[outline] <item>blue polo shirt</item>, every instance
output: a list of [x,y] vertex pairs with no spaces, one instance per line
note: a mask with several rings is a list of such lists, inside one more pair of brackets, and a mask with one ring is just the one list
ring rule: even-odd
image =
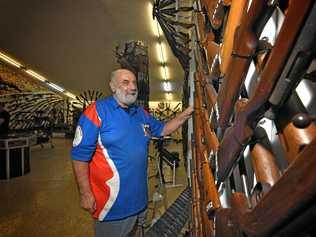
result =
[[88,107],[80,117],[76,131],[71,153],[72,159],[89,162],[89,178],[92,190],[96,199],[97,210],[92,216],[100,221],[107,220],[114,220],[121,219],[135,214],[147,207],[147,156],[148,146],[151,136],[161,136],[164,124],[155,119],[141,107],[134,105],[129,107],[128,111],[123,109],[112,96],[97,101]]

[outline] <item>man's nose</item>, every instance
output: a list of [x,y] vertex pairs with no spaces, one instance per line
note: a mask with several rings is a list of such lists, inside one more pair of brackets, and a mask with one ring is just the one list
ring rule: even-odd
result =
[[130,88],[129,89],[133,91],[136,91],[137,89],[137,84],[135,83],[130,83]]

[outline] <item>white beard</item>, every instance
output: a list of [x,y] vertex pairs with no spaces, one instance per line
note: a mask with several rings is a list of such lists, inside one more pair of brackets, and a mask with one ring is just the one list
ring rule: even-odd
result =
[[127,105],[131,105],[135,103],[137,99],[138,94],[137,90],[134,94],[131,94],[125,95],[125,92],[121,90],[117,89],[115,93],[116,96],[120,103]]

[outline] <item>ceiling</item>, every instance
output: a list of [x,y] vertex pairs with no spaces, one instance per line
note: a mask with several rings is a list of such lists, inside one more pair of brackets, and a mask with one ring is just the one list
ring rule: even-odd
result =
[[[154,34],[150,6],[151,0],[131,0],[127,1],[107,0],[31,0],[24,1],[14,0],[0,0],[0,27],[1,31],[0,44],[0,50],[11,56],[35,71],[43,75],[49,80],[76,94],[89,89],[99,90],[106,94],[109,94],[108,83],[110,72],[119,66],[116,62],[114,51],[115,46],[129,40],[141,40],[148,46],[150,87],[150,101],[161,101],[166,100],[166,94],[163,88],[163,82],[156,48],[157,38]],[[172,100],[177,101],[182,100],[181,91],[184,72],[174,56],[166,42],[166,59],[172,87]]]

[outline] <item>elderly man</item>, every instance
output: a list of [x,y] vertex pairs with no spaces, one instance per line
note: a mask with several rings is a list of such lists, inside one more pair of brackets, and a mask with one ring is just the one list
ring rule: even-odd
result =
[[135,76],[130,70],[120,69],[112,73],[110,85],[113,95],[92,104],[85,110],[78,123],[73,144],[72,152],[73,166],[80,193],[81,207],[91,213],[95,219],[95,236],[126,236],[130,234],[136,224],[141,222],[144,217],[144,212],[147,206],[147,149],[151,136],[164,136],[170,134],[182,125],[191,115],[194,107],[189,107],[176,117],[165,124],[156,120],[142,108],[134,104],[137,98],[137,85]]

